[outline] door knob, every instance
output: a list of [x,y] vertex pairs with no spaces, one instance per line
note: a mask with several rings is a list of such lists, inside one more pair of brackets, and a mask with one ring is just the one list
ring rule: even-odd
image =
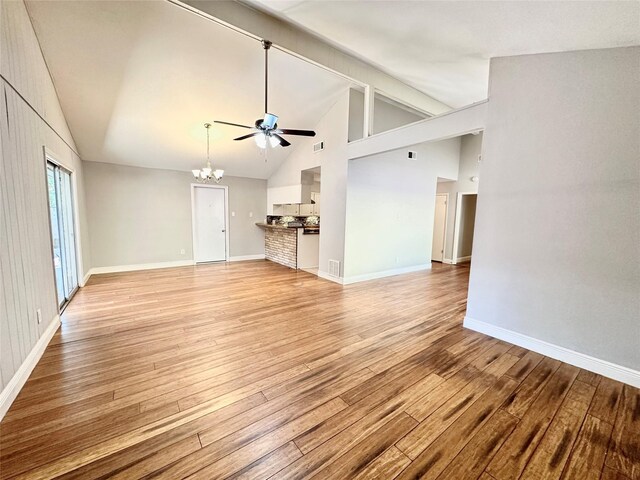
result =
[[227,231],[224,229],[220,231],[225,232]]

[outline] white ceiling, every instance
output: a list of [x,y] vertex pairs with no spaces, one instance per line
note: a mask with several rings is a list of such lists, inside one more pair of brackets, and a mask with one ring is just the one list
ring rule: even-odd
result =
[[[250,125],[263,115],[263,86],[264,52],[257,41],[195,15],[167,2],[104,1],[28,1],[27,5],[45,57],[53,77],[62,107],[81,156],[85,160],[148,167],[188,170],[203,167],[206,149],[206,132],[203,124],[208,121],[223,120]],[[280,116],[280,127],[312,129],[349,85],[345,80],[308,63],[272,49],[270,55],[270,111]],[[232,138],[245,134],[247,130],[213,124],[212,133],[212,159],[215,167],[224,168],[227,175],[267,178],[295,147],[297,137],[288,137],[294,146],[267,150],[267,160],[252,140],[233,142]]]
[[275,14],[319,36],[328,42],[374,65],[452,107],[459,107],[487,98],[489,61],[491,57],[636,45],[640,44],[640,1],[408,1],[244,0],[251,4]]

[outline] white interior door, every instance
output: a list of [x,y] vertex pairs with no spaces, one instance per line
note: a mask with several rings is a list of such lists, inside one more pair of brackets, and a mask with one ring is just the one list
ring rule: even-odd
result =
[[226,252],[227,248],[225,190],[221,188],[214,188],[202,186],[195,186],[193,194],[193,207],[194,257],[196,262],[213,262],[226,260]]
[[446,220],[447,199],[447,195],[436,195],[433,236],[432,249],[432,260],[438,261],[442,262],[444,257],[445,236]]

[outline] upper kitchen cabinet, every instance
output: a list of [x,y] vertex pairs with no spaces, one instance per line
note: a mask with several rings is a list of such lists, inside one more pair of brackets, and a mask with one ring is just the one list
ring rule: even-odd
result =
[[310,204],[301,204],[299,207],[300,216],[308,216],[315,215],[314,211],[315,211],[314,205]]
[[312,212],[313,215],[320,216],[320,214],[321,196],[319,192],[311,192]]
[[287,215],[296,216],[301,215],[300,212],[300,205],[298,204],[286,204],[284,205],[283,206],[283,215]]

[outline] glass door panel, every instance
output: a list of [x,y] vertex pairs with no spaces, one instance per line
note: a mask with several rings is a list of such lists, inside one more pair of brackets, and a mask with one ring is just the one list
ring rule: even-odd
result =
[[60,308],[66,305],[78,286],[74,220],[72,188],[70,173],[51,162],[47,162],[47,181],[53,251],[53,261],[55,274],[57,297]]

